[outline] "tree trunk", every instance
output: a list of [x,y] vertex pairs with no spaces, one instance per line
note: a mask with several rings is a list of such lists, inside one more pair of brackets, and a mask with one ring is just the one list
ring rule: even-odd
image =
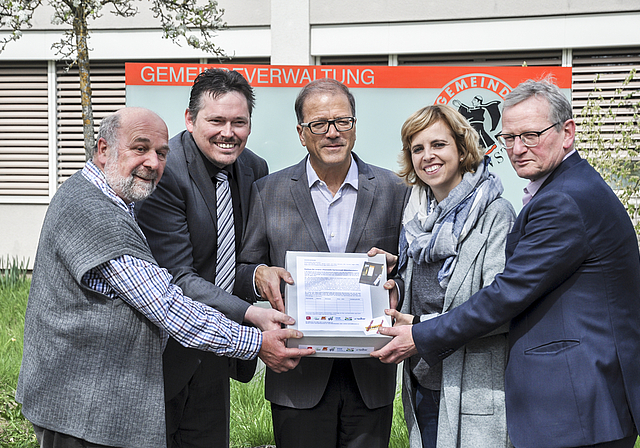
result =
[[83,124],[84,146],[86,160],[92,159],[95,144],[93,112],[91,102],[91,94],[89,54],[87,44],[87,28],[86,13],[84,7],[81,1],[81,5],[75,10],[75,15],[73,23],[74,31],[76,37],[77,55],[77,61],[79,72],[79,78],[81,94],[82,118]]

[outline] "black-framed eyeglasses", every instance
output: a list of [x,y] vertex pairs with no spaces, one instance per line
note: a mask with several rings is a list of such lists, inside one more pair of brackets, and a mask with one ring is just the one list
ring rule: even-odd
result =
[[531,131],[523,133],[517,135],[511,134],[499,134],[496,136],[500,142],[505,148],[510,149],[514,147],[515,141],[518,136],[524,145],[528,147],[533,147],[537,146],[540,140],[540,136],[547,131],[556,126],[562,123],[562,121],[555,123],[541,131]]
[[308,127],[311,133],[319,135],[326,134],[329,130],[330,125],[334,125],[335,129],[339,132],[343,132],[348,131],[352,129],[356,119],[355,117],[343,117],[330,120],[322,120],[314,121],[307,123],[300,123],[300,126],[304,127]]

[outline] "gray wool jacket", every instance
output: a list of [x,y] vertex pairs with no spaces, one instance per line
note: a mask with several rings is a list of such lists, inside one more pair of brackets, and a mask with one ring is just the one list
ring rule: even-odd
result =
[[[444,360],[438,426],[437,448],[512,448],[507,434],[504,392],[504,373],[508,351],[507,336],[508,326],[504,326],[484,337],[474,341],[461,348]],[[457,262],[446,290],[443,313],[463,303],[475,292],[491,283],[495,275],[504,269],[506,238],[515,220],[515,210],[505,198],[498,198],[489,205],[473,229],[460,245]],[[408,429],[411,448],[422,448],[422,443],[415,412],[415,390],[412,384],[409,363],[405,363],[403,375],[403,396],[404,414]],[[413,260],[409,258],[407,267],[402,274],[404,282],[404,299],[400,312],[410,314],[411,310]],[[428,316],[420,316],[423,321]]]
[[162,342],[159,329],[141,314],[118,298],[113,299],[87,288],[82,282],[83,275],[91,269],[111,259],[127,254],[155,264],[146,240],[133,218],[82,176],[80,170],[63,184],[52,200],[47,212],[40,237],[25,320],[23,359],[17,387],[16,399],[22,404],[25,417],[36,425],[102,445],[133,448],[154,448],[166,446],[162,368]]

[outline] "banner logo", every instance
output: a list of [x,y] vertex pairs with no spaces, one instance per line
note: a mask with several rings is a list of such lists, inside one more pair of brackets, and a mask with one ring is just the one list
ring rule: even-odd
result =
[[501,79],[489,74],[475,73],[461,76],[449,82],[436,97],[435,104],[448,104],[458,110],[478,133],[480,137],[480,144],[485,150],[486,155],[492,155],[496,162],[500,163],[505,159],[505,155],[501,153],[502,147],[497,152],[498,144],[496,137],[501,131],[502,107],[505,96],[512,90],[511,86]]

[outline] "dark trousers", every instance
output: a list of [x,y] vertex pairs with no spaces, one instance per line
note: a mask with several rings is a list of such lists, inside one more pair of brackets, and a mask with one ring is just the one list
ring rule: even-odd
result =
[[[230,412],[229,407],[230,399],[228,369],[228,357],[205,356],[186,386],[175,396],[166,402],[167,444],[168,448],[229,448],[229,426]],[[226,373],[221,376],[221,370]]]
[[73,436],[46,429],[33,424],[33,425],[37,440],[41,448],[112,448],[107,446],[91,443]]
[[372,410],[366,407],[360,393],[349,360],[334,360],[332,372],[324,394],[318,405],[310,409],[297,409],[271,404],[275,439],[277,448],[347,448],[388,448],[393,412],[393,404]]
[[424,388],[417,383],[415,384],[416,394],[415,400],[416,406],[416,416],[422,439],[423,448],[436,448],[437,435],[439,411],[440,391],[437,391]]

